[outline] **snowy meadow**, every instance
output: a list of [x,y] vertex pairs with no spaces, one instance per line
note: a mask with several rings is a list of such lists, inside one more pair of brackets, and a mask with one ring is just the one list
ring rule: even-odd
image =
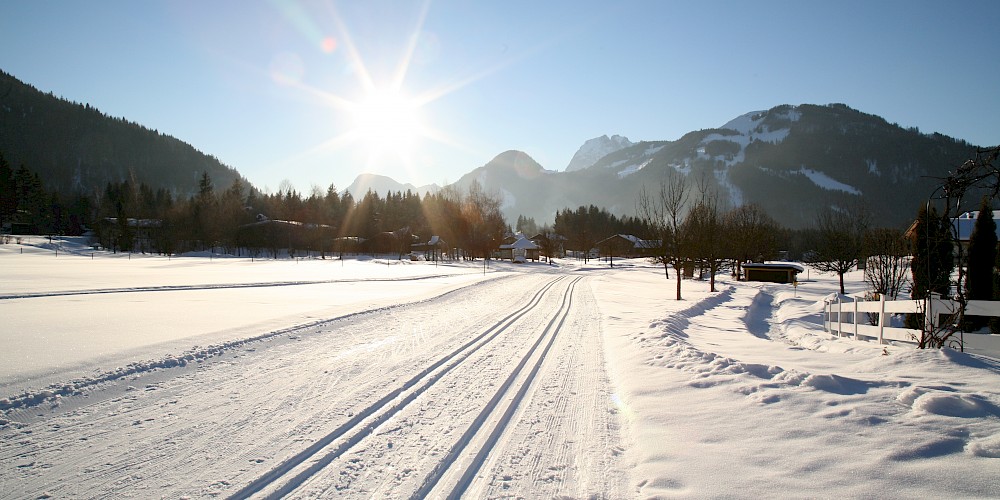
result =
[[[269,260],[207,256],[158,257],[97,252],[73,240],[51,242],[42,238],[0,245],[0,491],[12,498],[67,497],[410,497],[414,496],[667,498],[672,497],[1000,497],[1000,349],[989,335],[973,339],[967,352],[916,349],[910,344],[879,345],[825,334],[820,316],[824,299],[837,291],[837,277],[812,272],[798,286],[736,282],[721,274],[714,294],[703,281],[684,280],[682,301],[673,300],[673,279],[666,281],[661,268],[640,260],[542,263],[416,262],[364,258]],[[860,273],[848,274],[849,293],[864,291]]]

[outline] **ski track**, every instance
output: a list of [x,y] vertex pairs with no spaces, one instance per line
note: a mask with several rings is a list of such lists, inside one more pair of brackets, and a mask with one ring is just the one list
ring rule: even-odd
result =
[[199,285],[170,285],[146,287],[114,288],[67,290],[13,294],[0,294],[0,300],[40,298],[67,296],[149,292],[176,291],[218,290],[246,288],[261,288],[308,285],[352,283],[361,282],[395,282],[445,278],[455,276],[446,274],[385,278],[370,277],[359,279],[319,280],[287,281],[244,283],[205,284]]
[[[155,373],[137,372],[103,382],[94,393],[65,398],[67,410],[58,399],[18,410],[21,421],[0,426],[0,461],[9,467],[0,477],[0,490],[8,497],[147,497],[159,495],[201,497],[406,497],[420,491],[424,483],[435,497],[438,471],[452,493],[491,497],[530,494],[583,496],[597,492],[624,492],[626,482],[617,458],[620,453],[619,423],[609,402],[610,389],[603,365],[599,322],[589,288],[578,284],[583,278],[523,275],[482,283],[416,303],[324,321],[228,347],[226,354]],[[434,314],[440,308],[467,308],[476,314]],[[540,461],[546,453],[558,458],[554,464]],[[587,416],[576,428],[579,412]]]
[[[246,498],[278,481],[300,464],[343,435],[348,436],[341,444],[326,453],[275,491],[269,492],[268,497],[280,497],[289,493],[335,459],[342,455],[429,388],[443,376],[500,335],[522,316],[538,305],[545,292],[562,278],[557,278],[538,291],[528,304],[505,317],[482,333],[429,366],[395,390],[391,391],[375,403],[357,414],[346,423],[318,441],[299,454],[286,461],[234,494],[231,498]],[[405,391],[414,388],[404,396]]]

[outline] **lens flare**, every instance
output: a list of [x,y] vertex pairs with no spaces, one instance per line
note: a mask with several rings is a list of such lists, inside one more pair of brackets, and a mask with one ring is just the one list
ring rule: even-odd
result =
[[338,45],[336,39],[328,36],[323,39],[321,43],[321,48],[324,53],[330,54],[336,51]]

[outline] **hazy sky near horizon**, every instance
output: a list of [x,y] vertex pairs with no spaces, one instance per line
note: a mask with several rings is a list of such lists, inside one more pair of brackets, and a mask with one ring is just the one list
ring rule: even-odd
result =
[[306,195],[314,186],[346,188],[360,172],[373,172],[416,185],[451,182],[508,149],[524,150],[548,170],[563,170],[584,140],[617,133],[633,140],[676,140],[688,131],[718,127],[741,114],[787,104],[839,102],[922,132],[938,132],[983,146],[1000,144],[1000,30],[1000,1],[727,1],[571,2],[381,1],[103,0],[99,1],[11,0],[0,5],[0,68],[36,88],[172,135],[236,168],[258,188],[276,191],[285,182]]

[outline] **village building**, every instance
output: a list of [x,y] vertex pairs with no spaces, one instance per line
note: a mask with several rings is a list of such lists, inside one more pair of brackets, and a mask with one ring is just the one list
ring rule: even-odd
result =
[[[956,239],[956,245],[961,245],[964,254],[968,254],[968,248],[975,223],[979,215],[979,211],[966,212],[956,218],[952,219],[952,222]],[[999,241],[1000,239],[1000,210],[994,210],[992,214],[994,222],[997,226],[995,230]]]
[[626,258],[649,257],[656,255],[657,251],[660,246],[660,242],[656,240],[645,240],[629,234],[616,234],[594,244],[599,250],[600,256],[612,258],[617,257]]
[[538,244],[527,238],[522,233],[517,233],[514,237],[514,241],[509,243],[502,244],[499,248],[500,252],[499,254],[501,259],[508,259],[516,263],[523,263],[529,260],[534,261],[538,261],[540,254],[540,249]]
[[411,244],[411,259],[418,255],[427,260],[437,261],[447,254],[448,247],[446,242],[437,235],[433,235],[427,242],[422,242]]
[[795,283],[797,274],[803,272],[804,268],[799,264],[788,262],[767,262],[765,263],[746,263],[742,265],[745,277],[745,281],[754,281],[780,283]]

